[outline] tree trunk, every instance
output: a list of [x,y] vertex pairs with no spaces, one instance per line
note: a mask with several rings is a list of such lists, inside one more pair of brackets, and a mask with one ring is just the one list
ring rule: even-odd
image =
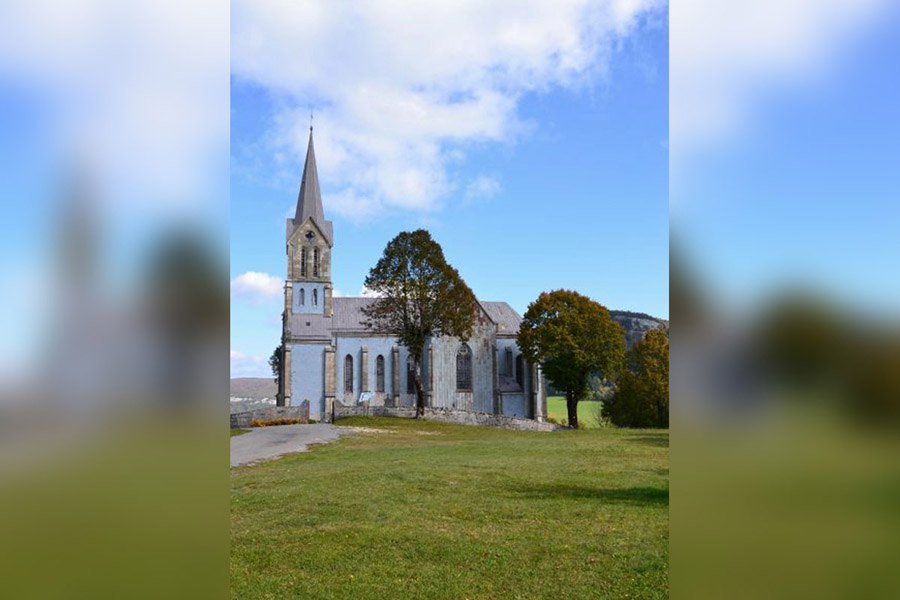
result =
[[417,419],[424,415],[425,403],[425,391],[420,378],[420,365],[418,360],[414,360],[414,365],[415,369],[414,378],[416,390],[416,419]]
[[566,394],[568,418],[569,426],[573,428],[577,429],[578,425],[577,409],[578,399],[576,395],[572,392],[567,392]]

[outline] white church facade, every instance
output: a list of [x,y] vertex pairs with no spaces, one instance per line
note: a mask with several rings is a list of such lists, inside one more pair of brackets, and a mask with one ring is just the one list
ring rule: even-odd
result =
[[[375,299],[362,297],[334,297],[332,283],[332,249],[335,242],[332,222],[325,220],[316,167],[312,129],[294,218],[287,218],[286,239],[287,267],[284,298],[281,371],[278,404],[295,407],[308,400],[311,420],[327,419],[336,403],[347,406],[411,407],[415,405],[414,362],[407,349],[392,337],[374,333],[365,326],[363,308]],[[477,302],[475,324],[471,337],[464,342],[452,337],[430,338],[420,361],[421,379],[425,388],[427,409],[465,411],[545,421],[546,411],[546,390],[539,366],[527,363],[515,343],[521,318],[506,302]]]

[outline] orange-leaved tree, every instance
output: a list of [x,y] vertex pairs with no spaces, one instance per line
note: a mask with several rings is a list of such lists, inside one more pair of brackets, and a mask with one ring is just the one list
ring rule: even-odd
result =
[[625,353],[624,329],[611,318],[608,310],[598,303],[574,291],[558,290],[540,294],[537,300],[529,305],[519,330],[517,341],[519,347],[529,362],[541,364],[545,375],[555,388],[565,392],[569,426],[578,427],[577,404],[586,394],[591,375],[598,374],[613,380],[621,368]]

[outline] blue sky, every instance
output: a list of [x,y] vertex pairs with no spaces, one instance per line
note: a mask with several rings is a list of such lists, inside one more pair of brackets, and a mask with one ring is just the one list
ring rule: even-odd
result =
[[[743,74],[717,95],[721,98],[739,90],[740,103],[730,125],[710,140],[691,140],[690,135],[674,136],[671,198],[673,235],[688,252],[690,263],[709,289],[724,304],[736,310],[750,310],[780,290],[793,287],[813,289],[847,305],[894,316],[900,303],[900,168],[900,117],[897,112],[900,101],[898,10],[871,1],[864,10],[847,2],[849,14],[779,23],[778,31],[792,29],[794,38],[807,41],[809,45],[782,51],[780,56],[751,68],[726,51],[722,60]],[[694,115],[672,103],[673,128],[682,130]],[[762,26],[754,28],[754,40],[766,47],[778,47]],[[687,37],[687,32],[673,29],[672,34]],[[766,75],[754,81],[754,70]],[[779,17],[777,10],[765,20]]]
[[[330,128],[348,129],[339,109],[341,98],[323,102],[312,92],[308,97],[240,75],[232,76],[231,266],[232,286],[232,375],[268,375],[265,361],[280,338],[280,280],[285,275],[284,222],[295,204],[305,151],[309,106],[316,108],[315,137],[326,217],[334,221],[333,284],[342,295],[359,295],[365,275],[378,258],[386,243],[399,232],[425,226],[442,246],[446,256],[482,300],[505,300],[521,313],[543,291],[561,288],[575,289],[611,308],[642,311],[668,319],[668,37],[664,11],[640,17],[625,35],[617,35],[576,73],[576,81],[547,74],[537,90],[526,84],[505,91],[512,105],[502,116],[502,134],[491,123],[492,110],[452,113],[446,130],[421,142],[427,150],[400,158],[401,168],[377,156],[354,164],[361,169],[419,169],[419,157],[428,181],[440,181],[433,193],[423,193],[412,206],[393,196],[389,181],[371,186],[329,168]],[[438,117],[483,92],[463,84],[458,99],[440,100],[432,107]],[[405,147],[421,143],[412,129],[399,142]],[[356,203],[345,203],[350,187]],[[249,282],[248,272],[264,274]],[[285,127],[293,137],[283,144]]]

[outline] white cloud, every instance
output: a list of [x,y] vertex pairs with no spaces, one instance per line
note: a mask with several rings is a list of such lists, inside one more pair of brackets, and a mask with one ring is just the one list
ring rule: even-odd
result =
[[370,289],[365,286],[364,285],[361,289],[359,296],[367,298],[375,298],[382,297],[383,294]]
[[228,84],[229,44],[228,4],[217,0],[197,0],[187,3],[171,0],[121,3],[113,0],[86,0],[77,4],[61,0],[39,2],[0,2],[0,76],[39,93],[48,112],[41,120],[47,131],[28,133],[52,138],[44,145],[69,154],[52,159],[71,160],[74,153],[103,189],[102,199],[116,209],[154,213],[198,209],[212,186],[221,184],[222,161],[227,159],[229,104]]
[[892,3],[887,0],[762,0],[754,2],[723,2],[719,0],[684,0],[673,4],[670,14],[670,134],[673,160],[688,157],[693,151],[736,139],[749,126],[757,103],[773,90],[802,85],[823,75],[834,65],[847,44],[865,32],[867,27],[876,22]]
[[499,192],[501,188],[499,180],[495,178],[482,175],[471,180],[467,183],[465,193],[465,199],[470,200],[486,199],[494,196]]
[[249,355],[232,349],[230,353],[230,367],[231,377],[252,377],[269,376],[271,372],[267,359],[257,356]]
[[271,300],[281,297],[283,290],[284,282],[281,278],[261,272],[249,271],[238,276],[231,280],[231,287],[232,295],[255,301],[262,301]]
[[325,195],[326,209],[357,218],[388,209],[434,211],[458,187],[447,168],[465,158],[465,147],[474,143],[510,143],[530,127],[517,114],[518,101],[525,93],[560,86],[591,85],[604,75],[613,45],[637,26],[642,16],[665,6],[663,0],[450,0],[415,3],[384,0],[361,3],[322,2],[264,3],[242,0],[232,3],[232,69],[237,78],[267,87],[284,101],[269,136],[273,156],[292,157],[285,163],[295,169],[306,149],[310,106],[316,106],[316,149],[321,178],[333,191]]

